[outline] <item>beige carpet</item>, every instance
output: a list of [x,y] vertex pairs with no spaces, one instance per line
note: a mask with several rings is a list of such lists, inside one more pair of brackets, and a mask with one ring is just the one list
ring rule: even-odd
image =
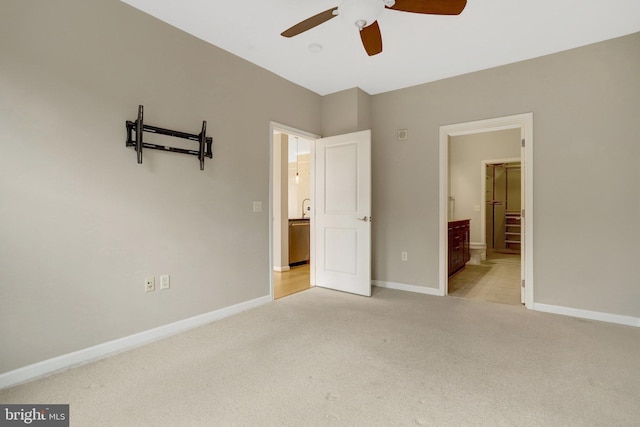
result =
[[316,288],[281,299],[260,308],[91,364],[24,385],[0,391],[1,403],[71,403],[71,426],[567,426],[634,426],[640,424],[640,329],[535,312],[515,306],[455,298],[427,296],[375,287],[372,299]]

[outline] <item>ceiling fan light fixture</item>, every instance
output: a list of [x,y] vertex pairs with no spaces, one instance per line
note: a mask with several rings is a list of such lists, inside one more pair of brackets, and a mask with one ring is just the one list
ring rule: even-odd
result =
[[382,13],[384,11],[386,0],[346,0],[338,7],[338,15],[345,19],[348,22],[352,23],[361,29],[374,23]]

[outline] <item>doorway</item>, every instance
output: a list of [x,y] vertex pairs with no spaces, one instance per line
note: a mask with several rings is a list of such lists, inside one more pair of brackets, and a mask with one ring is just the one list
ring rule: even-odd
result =
[[[533,238],[532,156],[533,136],[532,131],[533,117],[531,113],[445,126],[440,127],[440,261],[439,290],[442,295],[449,295],[449,248],[448,227],[450,219],[470,219],[471,226],[469,239],[470,253],[487,244],[487,248],[479,263],[469,265],[456,274],[458,277],[467,270],[467,274],[475,273],[471,270],[481,269],[474,279],[479,280],[491,271],[508,269],[513,281],[521,286],[514,291],[520,296],[520,300],[528,309],[533,307],[533,262],[532,258]],[[487,136],[490,132],[510,131],[515,133],[518,138],[516,156],[512,159],[484,160],[493,158],[491,153],[484,153],[482,161],[477,161],[474,166],[475,180],[480,182],[482,190],[471,189],[468,180],[461,180],[457,183],[451,178],[450,161],[452,146],[451,141],[460,136]],[[491,175],[495,169],[490,165],[513,162],[513,171],[508,178],[512,186],[519,174],[520,181],[520,208],[511,209],[518,199],[513,196],[509,211],[520,223],[520,235],[506,233],[515,233],[515,227],[506,227],[507,217],[506,203],[503,211],[493,206],[499,206],[492,187],[487,190],[487,169]],[[479,145],[468,145],[467,150],[480,150]],[[475,193],[474,199],[466,197],[465,191]],[[496,239],[492,234],[497,231],[500,236],[503,232],[505,237]],[[520,162],[519,172],[515,174],[516,162]],[[486,225],[490,220],[492,227],[488,233]],[[501,252],[496,254],[495,240]],[[506,172],[499,180],[507,180]],[[452,209],[456,218],[451,218]],[[472,256],[468,256],[467,260],[471,261]],[[487,199],[492,206],[487,206]],[[499,167],[497,173],[502,171]],[[517,256],[517,262],[513,262]],[[491,281],[496,282],[495,277]]]
[[270,240],[271,244],[270,259],[272,268],[271,279],[271,293],[274,300],[311,288],[312,229],[313,225],[312,216],[312,166],[310,161],[316,136],[284,125],[272,123],[270,131],[271,151],[270,208],[271,215]]
[[[471,229],[470,238],[470,257],[465,266],[453,275],[449,272],[448,295],[512,305],[521,305],[520,276],[521,267],[520,244],[520,224],[521,192],[520,157],[491,160],[484,160],[485,156],[508,155],[518,155],[520,151],[520,129],[514,129],[451,138],[450,144],[450,186],[460,198],[462,214],[469,217]],[[471,203],[478,203],[471,212],[467,206]],[[465,193],[461,187],[467,187],[470,191]],[[468,162],[461,162],[459,157],[466,158]],[[484,221],[480,213],[484,213]],[[470,145],[477,149],[470,149]]]
[[492,162],[484,163],[485,173],[485,221],[486,249],[496,253],[520,255],[521,250],[521,163],[519,159],[518,161]]
[[[270,224],[270,259],[271,269],[281,273],[292,270],[288,262],[288,197],[283,196],[288,190],[288,184],[283,178],[286,173],[288,160],[283,148],[282,133],[310,139],[309,184],[310,182],[309,207],[301,202],[302,211],[307,212],[310,232],[309,241],[309,287],[315,286],[367,296],[371,296],[371,131],[367,130],[321,138],[271,121],[270,127],[271,171],[269,203],[272,216]],[[274,272],[270,276],[271,296],[274,297]],[[280,145],[280,150],[276,151],[276,145]]]

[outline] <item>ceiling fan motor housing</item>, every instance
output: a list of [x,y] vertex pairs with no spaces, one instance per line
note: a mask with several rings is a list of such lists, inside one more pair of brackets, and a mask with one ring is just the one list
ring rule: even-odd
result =
[[336,13],[348,22],[352,23],[361,29],[374,23],[382,13],[385,7],[394,5],[396,0],[345,0],[339,7]]

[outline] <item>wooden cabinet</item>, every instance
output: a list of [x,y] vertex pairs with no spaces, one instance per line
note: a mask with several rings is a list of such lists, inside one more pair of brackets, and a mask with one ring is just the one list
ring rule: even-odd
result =
[[470,259],[470,220],[466,219],[467,220],[448,221],[448,276],[450,277],[457,272],[461,270]]

